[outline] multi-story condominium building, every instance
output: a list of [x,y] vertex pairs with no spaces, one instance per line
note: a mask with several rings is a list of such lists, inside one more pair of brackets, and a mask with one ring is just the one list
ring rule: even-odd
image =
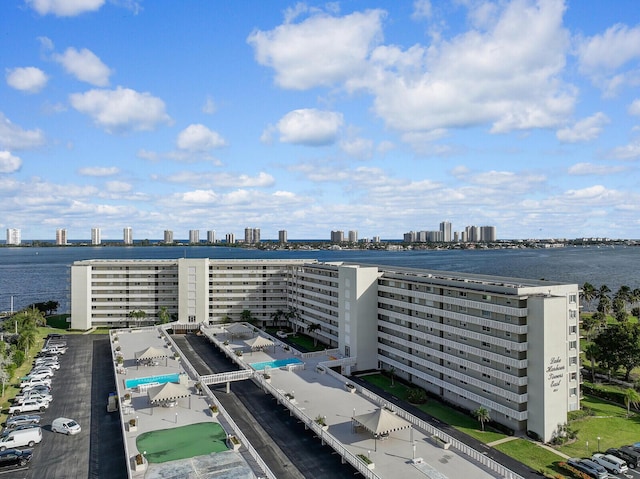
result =
[[163,305],[182,323],[216,322],[228,319],[239,320],[243,311],[248,309],[257,320],[267,323],[284,310],[289,312],[291,326],[301,331],[318,324],[313,335],[357,362],[344,373],[376,369],[394,369],[395,374],[453,404],[471,410],[484,406],[494,420],[517,431],[532,431],[548,442],[566,421],[568,412],[579,408],[579,382],[578,285],[542,281],[347,263],[322,263],[306,260],[221,260],[184,258],[175,260],[95,260],[75,262],[71,268],[72,328],[84,330],[93,326],[130,324],[129,311],[142,309],[152,322]]
[[345,241],[344,236],[344,231],[338,230],[334,231],[331,231],[331,243],[342,243]]
[[173,244],[174,242],[174,235],[172,230],[164,230],[163,243],[166,244]]
[[215,230],[208,230],[207,233],[207,242],[211,244],[214,244],[216,241],[216,234]]
[[196,244],[200,243],[199,230],[189,230],[189,243],[192,244]]
[[235,244],[235,234],[233,233],[227,233],[225,236],[225,240],[227,244]]
[[481,226],[480,229],[480,241],[485,242],[495,242],[497,238],[496,235],[496,230],[495,226]]
[[287,234],[287,230],[280,230],[278,233],[279,244],[280,243],[287,243],[288,241]]
[[350,230],[348,233],[348,241],[351,243],[357,243],[358,241],[358,232],[355,230]]
[[255,244],[260,242],[260,229],[258,228],[245,228],[244,233],[244,240],[245,244]]
[[403,237],[403,241],[406,243],[412,243],[417,241],[417,233],[413,231],[406,233],[404,233]]
[[440,223],[440,231],[442,234],[442,241],[445,242],[451,242],[452,240],[452,225],[450,222],[444,221]]
[[126,245],[132,245],[133,243],[133,235],[132,228],[130,227],[126,227],[124,228],[123,229],[123,243]]
[[374,243],[380,243],[381,241],[380,236],[373,236],[372,241]]
[[67,230],[65,229],[56,229],[56,245],[67,245]]
[[100,245],[101,243],[101,229],[96,227],[95,227],[91,229],[91,244],[94,245]]
[[6,231],[6,244],[9,245],[20,245],[21,243],[21,230],[16,228],[8,228]]

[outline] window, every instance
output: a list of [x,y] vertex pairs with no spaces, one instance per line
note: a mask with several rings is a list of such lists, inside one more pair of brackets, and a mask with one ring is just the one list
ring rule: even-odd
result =
[[569,334],[576,334],[577,332],[577,326],[575,325],[569,327]]
[[490,311],[482,310],[482,316],[486,318],[490,318],[491,317],[491,313]]
[[576,349],[577,347],[577,341],[570,341],[569,344],[569,348],[572,349]]
[[569,310],[569,317],[572,319],[576,319],[577,317],[577,310]]
[[577,301],[577,295],[575,294],[570,294],[569,297],[569,302],[572,303],[576,303]]
[[577,394],[577,388],[571,388],[569,392],[570,394],[570,396],[576,396]]
[[489,295],[483,294],[482,297],[482,299],[486,301],[490,301],[491,300],[491,296]]
[[569,358],[569,365],[576,365],[577,363],[577,356],[573,356]]

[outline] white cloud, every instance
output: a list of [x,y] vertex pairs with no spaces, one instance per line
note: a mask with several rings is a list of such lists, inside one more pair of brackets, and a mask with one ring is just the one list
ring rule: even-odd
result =
[[331,86],[343,81],[356,74],[361,74],[366,64],[366,59],[372,46],[381,40],[381,23],[385,14],[380,10],[369,10],[363,13],[357,12],[338,18],[322,14],[315,15],[297,24],[286,23],[273,30],[265,32],[256,30],[247,39],[248,43],[254,47],[257,63],[271,67],[276,71],[276,83],[283,88],[292,89],[306,89],[318,86]]
[[354,158],[363,159],[370,159],[373,155],[374,144],[372,140],[358,137],[344,140],[340,142],[340,148],[346,153]]
[[627,83],[634,83],[633,78],[637,76],[637,72],[629,71],[621,71],[630,61],[640,58],[640,25],[632,28],[622,24],[617,24],[607,29],[603,34],[582,39],[577,47],[579,66],[581,72],[591,77],[592,81],[603,90],[607,96],[614,95],[619,88]]
[[222,136],[216,132],[209,129],[205,126],[201,124],[192,124],[178,134],[177,145],[180,149],[194,152],[199,151],[205,151],[226,146],[226,142]]
[[207,97],[204,104],[202,108],[202,112],[208,114],[214,114],[217,110],[217,106],[215,102],[212,97],[208,96]]
[[158,178],[172,183],[187,184],[194,186],[203,185],[214,186],[222,188],[235,188],[239,187],[246,188],[256,188],[269,187],[275,185],[275,180],[272,175],[264,172],[260,172],[255,176],[243,174],[212,172],[200,172],[188,170],[175,173],[163,178]]
[[83,167],[78,170],[79,174],[84,176],[101,177],[112,176],[118,174],[120,171],[120,169],[116,167]]
[[343,117],[341,113],[314,109],[298,109],[288,113],[277,122],[277,129],[280,135],[280,141],[285,143],[300,144],[311,146],[319,146],[331,144],[335,142],[339,132],[344,123]]
[[12,173],[17,171],[21,168],[22,164],[22,160],[20,158],[13,155],[8,151],[0,151],[0,173]]
[[120,181],[110,181],[106,183],[106,188],[108,192],[113,193],[124,193],[128,192],[132,190],[132,185],[128,183]]
[[48,82],[48,76],[43,71],[35,67],[17,67],[19,68],[7,69],[6,72],[6,80],[8,85],[15,89],[29,93],[36,93],[42,90]]
[[631,115],[640,116],[640,99],[637,99],[632,102],[628,108],[628,113]]
[[508,4],[493,21],[488,30],[471,30],[448,41],[436,41],[428,47],[415,46],[403,51],[396,47],[378,47],[371,55],[372,72],[362,79],[353,79],[350,88],[367,88],[375,94],[374,109],[392,128],[404,131],[473,126],[488,123],[492,124],[492,132],[506,132],[512,130],[553,127],[563,122],[573,109],[576,93],[572,87],[563,84],[559,78],[565,66],[565,55],[568,49],[568,34],[561,24],[565,5],[560,1],[550,1],[537,4],[524,0]]
[[115,90],[102,90],[96,89],[83,93],[70,94],[71,105],[80,112],[88,115],[93,118],[95,124],[111,133],[135,130],[154,130],[159,124],[171,122],[171,118],[166,114],[164,101],[147,93],[140,93],[131,89],[119,87]]
[[427,19],[431,18],[432,12],[432,8],[430,0],[415,0],[413,4],[413,11],[411,17],[413,20]]
[[567,170],[570,175],[582,176],[587,175],[595,175],[599,176],[615,174],[623,172],[628,170],[629,168],[622,166],[597,165],[590,163],[583,162],[581,163],[577,163],[573,165]]
[[593,140],[598,138],[603,129],[604,125],[610,122],[609,118],[602,112],[599,112],[591,116],[583,119],[577,122],[571,127],[564,128],[557,131],[556,135],[558,139],[563,142],[573,143]]
[[53,14],[53,15],[61,17],[67,17],[79,15],[86,12],[96,11],[101,8],[105,1],[106,0],[24,0],[28,5],[41,15]]
[[612,159],[625,160],[633,160],[640,159],[640,141],[635,141],[623,146],[617,147],[611,150],[607,156]]
[[54,54],[53,59],[62,65],[66,71],[74,76],[79,80],[97,86],[109,86],[109,76],[113,73],[93,52],[85,48],[80,50],[70,47],[62,54]]
[[33,130],[25,130],[14,124],[0,111],[0,147],[12,150],[18,150],[34,148],[43,145],[45,141],[44,133],[39,129]]

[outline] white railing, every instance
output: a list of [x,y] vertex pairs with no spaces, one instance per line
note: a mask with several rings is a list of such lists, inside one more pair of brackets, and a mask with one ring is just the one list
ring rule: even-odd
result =
[[316,351],[312,352],[302,353],[302,358],[310,358],[333,355],[336,354],[340,354],[339,349],[335,348],[337,349],[329,349],[321,351]]

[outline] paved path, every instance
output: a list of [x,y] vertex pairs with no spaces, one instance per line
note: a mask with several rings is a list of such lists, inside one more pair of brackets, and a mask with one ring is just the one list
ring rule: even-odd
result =
[[513,436],[509,436],[492,442],[487,443],[487,445],[492,447],[496,445],[508,442],[519,439],[519,437]]

